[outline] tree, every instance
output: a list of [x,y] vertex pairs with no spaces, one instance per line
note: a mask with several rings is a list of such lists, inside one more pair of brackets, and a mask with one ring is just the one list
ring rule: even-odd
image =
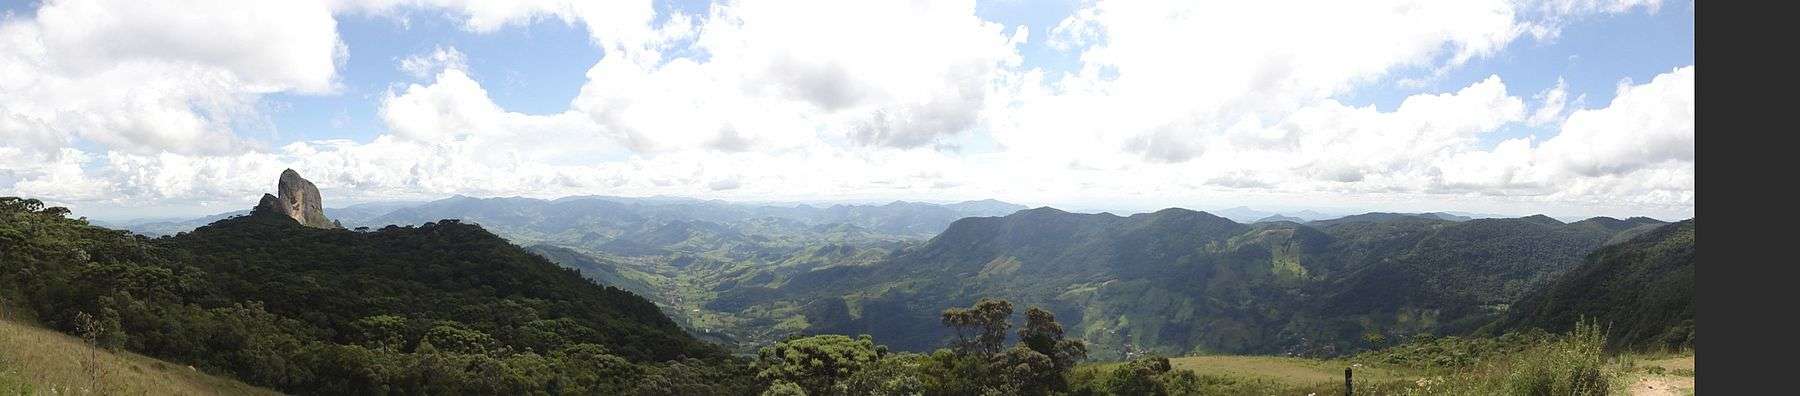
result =
[[987,373],[987,363],[985,358],[967,354],[957,353],[949,349],[939,349],[922,360],[917,371],[926,394],[937,395],[959,395],[982,394],[992,376]]
[[1041,395],[1067,391],[1067,384],[1064,377],[1087,353],[1085,343],[1064,339],[1064,331],[1049,311],[1035,307],[1028,309],[1026,323],[1018,332],[1020,339],[1011,349],[1003,349],[1013,304],[1004,300],[983,299],[969,309],[945,309],[942,319],[944,324],[953,328],[957,335],[951,356],[935,355],[927,360],[923,372],[929,388],[942,393],[984,393]]
[[622,394],[641,373],[642,369],[621,357],[613,355],[603,346],[587,343],[570,345],[553,353],[551,357],[562,365],[565,390],[572,394]]
[[871,365],[866,366],[840,383],[849,395],[917,395],[925,392],[925,385],[919,374],[925,357],[917,354],[902,353],[888,355]]
[[800,386],[791,382],[783,381],[776,381],[760,395],[764,396],[805,396],[809,394]]
[[403,317],[395,315],[375,315],[356,320],[349,325],[356,330],[358,341],[373,349],[392,351],[397,351],[403,349],[409,341],[407,336],[408,328],[407,320]]
[[953,348],[959,353],[972,353],[985,356],[1001,352],[1006,338],[1006,332],[1011,325],[1008,321],[1013,311],[1012,304],[1004,300],[983,299],[968,309],[949,308],[942,313],[942,323],[952,328],[958,338]]
[[1062,326],[1055,321],[1054,313],[1033,306],[1026,312],[1026,325],[1019,330],[1019,345],[1015,350],[1021,347],[1046,357],[1049,361],[1048,374],[1040,377],[1027,388],[1042,392],[1057,391],[1064,391],[1068,388],[1063,376],[1079,362],[1087,357],[1087,348],[1083,341],[1065,339]]
[[791,338],[761,349],[759,354],[757,379],[773,383],[788,382],[798,386],[810,395],[835,395],[848,393],[841,382],[867,367],[872,366],[886,354],[886,348],[876,346],[870,336],[864,335],[854,339],[841,335],[818,335],[816,336]]
[[991,389],[997,393],[1010,394],[1043,395],[1050,394],[1055,387],[1062,383],[1062,375],[1051,358],[1023,345],[1017,345],[1003,353],[993,355],[989,363],[994,373]]
[[460,323],[449,321],[442,321],[427,331],[422,342],[428,342],[437,348],[446,351],[467,354],[478,354],[490,352],[496,349],[497,343],[491,336],[483,332],[466,328]]
[[1110,394],[1133,395],[1163,395],[1168,393],[1158,377],[1170,371],[1172,367],[1168,359],[1164,357],[1153,355],[1149,355],[1132,360],[1123,367],[1114,370],[1106,381],[1106,389]]
[[43,209],[44,206],[41,200],[28,198],[12,197],[0,197],[0,212],[17,213],[25,213],[36,212]]

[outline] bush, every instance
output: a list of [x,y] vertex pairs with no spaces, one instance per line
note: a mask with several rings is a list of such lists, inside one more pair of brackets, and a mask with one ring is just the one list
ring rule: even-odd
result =
[[1388,393],[1433,395],[1438,394],[1576,395],[1606,395],[1614,383],[1609,373],[1604,370],[1606,338],[1599,326],[1583,321],[1569,334],[1544,338],[1531,343],[1515,353],[1493,356],[1448,375],[1423,378],[1402,390],[1395,390]]
[[1609,388],[1609,379],[1604,370],[1606,337],[1596,324],[1580,323],[1571,334],[1557,341],[1544,344],[1517,359],[1510,367],[1511,374],[1506,377],[1505,391],[1510,394],[1525,395],[1605,395]]

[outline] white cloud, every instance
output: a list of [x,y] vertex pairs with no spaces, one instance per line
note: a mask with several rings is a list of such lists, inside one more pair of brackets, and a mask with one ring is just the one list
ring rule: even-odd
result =
[[261,94],[276,92],[327,93],[334,89],[335,68],[343,50],[335,32],[335,22],[322,5],[300,2],[198,1],[185,8],[145,2],[103,2],[84,0],[64,0],[44,2],[32,16],[15,16],[0,22],[0,132],[0,136],[13,148],[50,153],[79,139],[115,148],[139,152],[224,153],[246,145],[234,131],[235,125],[258,120],[254,107]]
[[[1078,73],[1062,76],[1021,77],[1026,80],[1043,78],[1043,88],[1028,80],[1013,105],[1018,114],[996,130],[997,139],[1010,147],[1056,152],[1062,156],[1095,149],[1122,148],[1156,161],[1188,161],[1202,154],[1211,135],[1238,126],[1277,122],[1299,108],[1310,106],[1400,69],[1429,66],[1440,60],[1453,65],[1498,51],[1518,35],[1519,26],[1510,2],[1482,1],[1375,4],[1352,2],[1243,2],[1211,3],[1102,0],[1085,6],[1051,31],[1053,43],[1079,52],[1083,65]],[[1046,134],[1061,135],[1065,147],[1041,147]],[[1108,119],[1097,122],[1077,120],[1097,115]]]
[[329,8],[342,13],[363,13],[392,16],[407,20],[411,11],[423,10],[432,12],[443,11],[461,19],[466,30],[485,33],[542,20],[558,20],[569,24],[580,23],[587,28],[593,41],[610,53],[643,61],[653,62],[660,57],[660,51],[670,43],[688,38],[693,33],[690,19],[682,15],[674,15],[661,26],[650,26],[655,13],[650,1],[525,0],[517,1],[443,0],[333,0]]
[[1541,103],[1526,122],[1530,125],[1538,126],[1560,121],[1568,104],[1567,92],[1568,86],[1565,80],[1559,77],[1556,84],[1533,97]]
[[[81,166],[90,160],[89,156],[77,150],[65,148],[44,156],[39,156],[28,164],[4,164],[8,170],[22,170],[36,176],[16,183],[13,188],[18,195],[53,197],[64,200],[96,200],[105,199],[113,190],[111,181],[87,177]],[[6,153],[4,148],[0,148],[0,154],[17,154]],[[17,158],[31,158],[23,155]]]
[[416,78],[422,79],[430,77],[448,69],[467,70],[466,56],[454,47],[445,47],[439,46],[429,53],[416,54],[401,60],[397,68],[402,71]]
[[1574,21],[1597,15],[1621,14],[1640,9],[1653,14],[1660,11],[1662,0],[1524,0],[1515,5],[1523,12],[1532,15],[1531,20],[1523,25],[1524,30],[1539,40],[1553,40],[1560,36],[1562,27]]
[[[1446,92],[1416,92],[1391,110],[1345,103],[1346,93],[1422,72],[1430,77],[1499,52],[1521,37],[1544,38],[1585,15],[1657,9],[1657,2],[1252,2],[1086,2],[1039,40],[1080,60],[1068,73],[1026,67],[1020,54],[1029,30],[978,19],[973,1],[855,3],[745,0],[717,3],[704,15],[657,15],[649,2],[397,0],[272,5],[225,3],[228,13],[166,16],[179,28],[147,33],[131,47],[95,41],[160,25],[131,17],[169,15],[164,9],[132,13],[72,0],[45,4],[53,18],[17,18],[0,26],[0,191],[117,206],[166,201],[252,203],[280,169],[294,167],[325,189],[329,200],[431,198],[454,193],[482,195],[662,194],[754,199],[993,197],[1037,202],[1161,200],[1163,207],[1194,197],[1336,196],[1375,201],[1474,199],[1609,207],[1611,201],[1691,214],[1693,198],[1692,66],[1639,85],[1625,83],[1607,108],[1584,110],[1563,82],[1523,100],[1498,75]],[[401,18],[450,16],[471,32],[486,33],[544,20],[582,25],[606,55],[586,73],[588,80],[565,111],[531,115],[502,108],[468,69],[468,56],[448,45],[393,61],[417,82],[395,86],[376,100],[384,133],[368,140],[301,141],[268,148],[244,138],[261,96],[274,92],[330,93],[345,49],[337,40],[332,13],[365,13]],[[1483,136],[1520,124],[1560,132],[1482,147]],[[197,34],[193,28],[215,19],[241,36]],[[248,24],[269,13],[296,17]]]
[[1544,143],[1542,156],[1558,163],[1562,170],[1585,176],[1619,175],[1670,162],[1693,162],[1695,158],[1695,97],[1694,66],[1687,66],[1656,76],[1650,83],[1632,86],[1629,80],[1621,82],[1614,99],[1607,108],[1576,111],[1562,124],[1561,133]]
[[1560,133],[1532,147],[1532,139],[1514,139],[1501,143],[1494,150],[1465,152],[1439,165],[1442,182],[1448,187],[1543,196],[1554,199],[1606,202],[1610,200],[1688,207],[1694,204],[1695,128],[1694,66],[1685,66],[1657,76],[1650,83],[1632,85],[1629,80],[1621,82],[1614,100],[1606,107],[1573,111],[1560,125]]
[[693,46],[707,55],[705,60],[675,59],[661,65],[608,57],[595,66],[575,106],[616,135],[624,136],[634,150],[657,151],[704,146],[720,140],[726,133],[762,147],[785,147],[821,140],[840,140],[862,145],[905,148],[920,147],[973,128],[991,89],[990,83],[1003,65],[1017,65],[1016,42],[998,25],[975,18],[971,1],[855,4],[835,2],[751,1],[718,4],[700,27]]

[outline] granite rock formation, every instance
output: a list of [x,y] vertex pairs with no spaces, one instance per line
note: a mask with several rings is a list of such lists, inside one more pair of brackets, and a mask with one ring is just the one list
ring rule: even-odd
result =
[[254,211],[259,212],[268,211],[284,215],[306,226],[318,228],[340,228],[337,224],[326,217],[323,212],[320,194],[314,184],[302,177],[292,169],[282,171],[278,182],[277,195],[264,194]]

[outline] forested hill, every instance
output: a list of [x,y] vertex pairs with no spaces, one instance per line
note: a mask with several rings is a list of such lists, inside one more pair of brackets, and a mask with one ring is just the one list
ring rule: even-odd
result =
[[715,393],[741,379],[742,362],[685,334],[650,302],[618,289],[600,286],[475,226],[451,221],[362,232],[304,227],[286,216],[263,212],[222,220],[184,235],[154,239],[89,225],[33,200],[0,197],[0,302],[15,317],[73,334],[84,316],[97,324],[101,346],[125,349],[289,392],[337,394],[385,389],[402,393],[527,393],[549,389],[578,393]]
[[1592,253],[1583,264],[1529,295],[1514,306],[1503,328],[1536,327],[1551,331],[1567,331],[1583,318],[1608,327],[1608,343],[1615,348],[1640,350],[1690,348],[1694,346],[1695,324],[1696,218],[1660,227],[1621,243],[1608,246]]
[[[452,320],[474,322],[471,327],[497,336],[503,342],[533,326],[586,327],[577,331],[594,333],[572,340],[599,343],[633,359],[665,360],[703,351],[653,304],[640,297],[616,288],[596,285],[572,269],[558,266],[476,226],[447,220],[414,227],[391,227],[364,233],[300,228],[280,217],[255,214],[220,221],[159,243],[189,255],[180,260],[212,275],[212,286],[200,301],[216,303],[257,299],[272,313],[299,318],[324,329],[365,317],[386,314],[426,320]],[[560,345],[525,343],[517,346],[546,351]]]
[[1634,224],[1603,219],[1565,224],[1543,216],[1457,221],[1431,216],[1366,216],[1314,223],[1270,222],[1245,225],[1199,211],[1172,209],[1124,217],[1107,214],[1081,214],[1040,207],[1002,217],[964,218],[924,245],[907,248],[876,264],[825,268],[721,291],[717,308],[749,311],[770,307],[799,306],[811,333],[873,334],[878,341],[901,349],[928,349],[950,335],[930,324],[939,307],[967,305],[981,297],[1002,298],[1050,309],[1101,358],[1119,358],[1127,350],[1152,350],[1167,354],[1216,353],[1290,353],[1332,355],[1379,347],[1418,333],[1455,334],[1470,332],[1499,318],[1510,304],[1536,286],[1581,263],[1582,258]]

